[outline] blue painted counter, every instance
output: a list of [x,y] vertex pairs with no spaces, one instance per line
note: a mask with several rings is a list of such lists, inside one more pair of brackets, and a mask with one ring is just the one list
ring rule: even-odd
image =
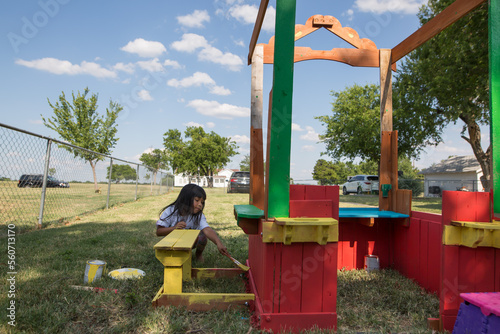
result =
[[409,215],[399,213],[391,211],[381,211],[377,208],[361,208],[358,207],[354,208],[339,208],[339,218],[408,218]]

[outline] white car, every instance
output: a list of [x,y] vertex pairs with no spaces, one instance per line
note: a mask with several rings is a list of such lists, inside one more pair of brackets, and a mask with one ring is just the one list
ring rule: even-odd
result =
[[354,193],[361,194],[364,192],[378,192],[379,188],[379,177],[376,175],[356,175],[348,180],[348,181],[341,186],[343,195],[347,195],[350,193]]

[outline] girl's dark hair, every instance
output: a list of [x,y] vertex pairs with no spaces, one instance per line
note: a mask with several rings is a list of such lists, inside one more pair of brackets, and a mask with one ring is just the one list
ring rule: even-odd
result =
[[190,215],[194,217],[195,223],[195,227],[199,225],[205,204],[203,202],[203,208],[198,213],[194,214],[193,209],[194,198],[196,197],[203,198],[204,202],[206,199],[206,194],[205,190],[201,187],[195,184],[186,184],[181,190],[176,200],[172,203],[161,209],[159,213],[161,215],[164,210],[171,206],[174,206],[174,210],[172,212],[167,218],[175,214],[182,216],[186,216]]

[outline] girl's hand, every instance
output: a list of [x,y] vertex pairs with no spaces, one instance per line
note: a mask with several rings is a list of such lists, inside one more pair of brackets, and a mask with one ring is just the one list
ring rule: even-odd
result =
[[179,222],[175,225],[176,230],[177,229],[182,229],[186,228],[186,223],[183,221],[181,221]]
[[220,253],[225,256],[230,256],[230,255],[227,250],[227,249],[222,242],[219,242],[218,244],[217,242],[217,246]]

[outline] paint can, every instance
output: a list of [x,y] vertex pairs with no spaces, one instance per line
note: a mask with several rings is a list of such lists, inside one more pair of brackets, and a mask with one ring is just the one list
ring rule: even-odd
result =
[[379,270],[379,260],[378,256],[374,255],[366,255],[364,258],[364,269],[368,272],[370,272],[374,270]]
[[84,284],[89,284],[100,279],[105,270],[106,265],[106,261],[96,260],[89,260],[86,264],[85,272],[84,277]]

